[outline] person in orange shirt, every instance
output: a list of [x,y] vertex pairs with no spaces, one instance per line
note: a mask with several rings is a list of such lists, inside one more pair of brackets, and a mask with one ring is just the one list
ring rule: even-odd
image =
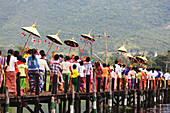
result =
[[[103,83],[104,83],[104,77],[106,77],[106,81],[105,84],[106,82],[105,86],[105,89],[108,90],[108,73],[109,69],[104,62],[103,66],[102,71],[103,69],[102,82]],[[104,85],[104,84],[103,84],[103,85]]]

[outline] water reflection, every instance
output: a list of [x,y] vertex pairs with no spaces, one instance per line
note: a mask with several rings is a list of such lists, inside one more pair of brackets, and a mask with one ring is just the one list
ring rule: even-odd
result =
[[151,108],[147,108],[145,109],[141,108],[140,110],[135,109],[123,111],[120,113],[170,113],[170,104],[161,104],[157,105]]

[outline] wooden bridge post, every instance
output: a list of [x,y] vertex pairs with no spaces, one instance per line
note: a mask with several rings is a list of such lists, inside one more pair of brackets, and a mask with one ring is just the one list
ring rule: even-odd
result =
[[105,104],[106,104],[106,100],[105,97],[106,99],[105,95],[106,97],[105,92],[106,81],[106,77],[104,77],[103,86],[103,113],[106,113]]
[[80,113],[81,111],[81,102],[79,94],[80,86],[80,76],[78,76],[77,87],[76,91],[75,104],[74,109],[75,107],[75,113]]
[[117,93],[118,91],[117,98],[117,104],[116,102],[117,106],[117,112],[119,112],[119,105],[120,101],[119,103],[120,90],[120,78],[117,78]]
[[[125,86],[126,82],[125,84],[125,78],[122,78],[123,91],[125,91]],[[122,101],[122,106],[124,106],[124,103],[125,99],[124,101],[125,97],[125,92],[123,92]],[[127,85],[127,87],[128,87],[128,86]]]
[[112,78],[109,78],[109,93],[108,104],[109,106],[108,111],[111,112],[112,110]]
[[56,113],[56,103],[54,99],[54,96],[52,96],[51,99],[51,113]]
[[20,72],[17,72],[17,78],[16,82],[17,88],[17,96],[18,104],[17,109],[17,113],[22,113],[23,107],[21,105],[21,99],[20,95],[21,97],[20,86]]
[[93,82],[94,86],[93,84],[94,94],[93,106],[93,110],[92,108],[93,113],[97,113],[97,101],[96,88],[96,74],[94,69],[93,71]]
[[140,104],[141,106],[140,99],[140,79],[138,79],[138,84],[137,97],[137,110],[140,111]]
[[160,89],[161,88],[160,85],[160,80],[158,80],[158,84],[159,94],[159,104],[163,103],[162,102],[162,94],[160,93],[162,93]]
[[115,80],[116,79],[112,78],[112,110],[114,113],[114,108],[113,104],[114,100],[114,93],[115,83],[114,85]]
[[144,103],[144,79],[142,79],[142,85],[141,98],[141,106],[143,109]]
[[101,112],[100,105],[100,100],[101,94],[100,96],[101,83],[101,77],[98,78],[97,91],[97,112],[101,113],[99,112]]
[[154,105],[156,105],[156,99],[157,101],[156,97],[157,85],[157,81],[155,79],[155,83],[154,86],[155,84],[154,91]]
[[90,113],[90,97],[89,92],[90,86],[89,88],[90,80],[90,75],[86,75],[86,91],[87,95],[86,104],[86,113]]
[[68,89],[68,75],[64,75],[65,77],[65,83],[64,88],[64,92],[66,96],[65,100],[64,98],[63,107],[63,112],[66,113],[66,102],[68,97],[67,93]]
[[35,73],[35,86],[36,92],[35,90],[35,95],[37,95],[37,97],[35,99],[35,104],[34,111],[35,113],[39,113],[40,108],[39,101],[39,79],[40,75],[37,73]]
[[74,97],[75,99],[74,88],[76,86],[72,85],[72,99],[70,107],[70,113],[74,113]]
[[9,113],[9,102],[10,104],[9,99],[10,101],[9,96],[9,89],[10,88],[6,87],[5,98],[5,110],[4,108],[5,112],[5,113]]

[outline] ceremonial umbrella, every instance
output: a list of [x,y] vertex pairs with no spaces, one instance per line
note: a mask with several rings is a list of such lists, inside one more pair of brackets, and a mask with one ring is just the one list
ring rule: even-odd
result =
[[93,42],[94,41],[95,41],[93,37],[92,38],[91,33],[92,29],[89,34],[81,34],[81,36],[85,39],[86,39],[84,46],[81,53],[80,57],[80,59],[82,55],[85,48],[86,44],[88,40]]
[[71,40],[65,40],[64,43],[68,46],[70,46],[70,51],[69,49],[68,57],[70,55],[71,47],[78,47],[79,45],[74,39],[74,35]]
[[122,53],[123,52],[127,53],[127,51],[125,47],[124,46],[123,44],[119,49],[117,49],[120,53],[121,51],[121,56],[120,61],[121,63]]
[[32,26],[28,27],[22,27],[20,28],[29,33],[30,33],[24,46],[21,53],[21,56],[26,46],[28,41],[30,38],[31,34],[36,36],[40,38],[42,37],[40,35],[36,28],[36,24],[38,17],[35,22]]
[[60,29],[56,35],[46,35],[47,38],[52,41],[52,43],[49,48],[46,54],[46,57],[49,52],[54,42],[55,43],[61,45],[63,44],[58,36],[60,31]]
[[130,59],[134,58],[131,54],[129,50],[129,53],[126,54],[127,58],[126,66],[128,62],[128,59],[132,60]]
[[142,63],[143,62],[147,62],[148,61],[145,56],[137,56],[135,57],[139,60],[138,61]]

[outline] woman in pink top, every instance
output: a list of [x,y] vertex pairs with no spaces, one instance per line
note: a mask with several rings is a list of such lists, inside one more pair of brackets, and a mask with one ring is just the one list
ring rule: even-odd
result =
[[98,61],[95,63],[94,70],[96,74],[96,88],[97,90],[98,82],[99,81],[101,81],[103,72],[101,66],[100,67],[100,62]]

